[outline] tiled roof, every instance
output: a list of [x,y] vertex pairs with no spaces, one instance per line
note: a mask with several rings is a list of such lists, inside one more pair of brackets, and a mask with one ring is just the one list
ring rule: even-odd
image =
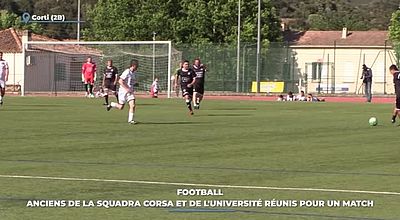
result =
[[[23,31],[16,30],[11,28],[4,30],[0,31],[0,51],[7,53],[22,53],[22,41]],[[63,53],[78,54],[82,54],[101,55],[101,51],[90,47],[71,44],[53,45],[48,45],[50,44],[45,45],[41,44],[42,45],[30,45],[29,49],[33,50],[44,51],[49,51]],[[59,40],[54,39],[41,35],[31,34],[30,41],[49,41],[58,42]]]
[[[342,38],[342,31],[310,31],[300,32],[286,31],[284,34],[285,41],[289,41],[292,45],[299,46],[334,46],[335,41],[337,46],[356,46],[375,47],[384,46],[386,40],[388,40],[388,31],[349,31],[345,39]],[[392,45],[388,41],[387,45]]]
[[10,28],[10,29],[1,30],[0,33],[0,51],[6,53],[15,53],[22,52],[21,40],[14,29]]

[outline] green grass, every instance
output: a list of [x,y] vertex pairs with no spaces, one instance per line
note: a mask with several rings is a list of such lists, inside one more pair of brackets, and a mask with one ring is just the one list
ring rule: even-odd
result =
[[[400,128],[389,122],[392,105],[380,104],[297,103],[213,101],[207,99],[193,117],[188,116],[183,100],[167,100],[139,99],[136,118],[140,123],[132,126],[127,124],[127,110],[106,112],[99,101],[80,98],[59,98],[7,97],[5,106],[0,109],[0,175],[14,175],[150,181],[231,185],[288,187],[396,192],[400,192],[400,149],[398,145]],[[223,189],[224,197],[184,197],[176,195],[176,188],[205,188],[131,183],[8,178],[0,177],[0,219],[177,219],[289,219],[397,219],[400,215],[400,195],[392,195],[328,192],[316,192],[257,189]],[[26,208],[27,200],[148,200],[152,199],[189,200],[231,199],[294,200],[374,200],[373,208],[299,208],[217,208],[218,213],[206,212],[183,213],[164,208]],[[372,116],[376,116],[380,122],[378,126],[370,127],[367,120]]]

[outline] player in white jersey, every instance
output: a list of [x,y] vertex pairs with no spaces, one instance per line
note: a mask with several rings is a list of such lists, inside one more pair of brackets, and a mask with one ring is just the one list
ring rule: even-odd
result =
[[3,105],[3,100],[5,93],[6,85],[7,80],[8,82],[9,70],[8,63],[4,60],[2,59],[3,55],[3,52],[0,52],[0,105]]
[[116,108],[121,110],[123,109],[125,104],[128,103],[129,105],[128,123],[133,124],[135,124],[134,118],[135,108],[135,104],[134,87],[136,83],[136,71],[139,65],[138,61],[136,60],[131,60],[131,62],[130,67],[123,72],[119,78],[118,83],[119,81],[120,88],[119,86],[118,96],[119,98],[118,103],[112,102],[111,103],[111,104],[107,106],[107,108],[108,112],[111,108]]

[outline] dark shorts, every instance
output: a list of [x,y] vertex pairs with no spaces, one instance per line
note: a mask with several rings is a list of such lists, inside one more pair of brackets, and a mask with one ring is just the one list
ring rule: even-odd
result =
[[191,98],[193,95],[193,88],[190,87],[190,88],[185,85],[183,85],[181,86],[182,94],[183,98],[184,96],[189,95]]
[[399,86],[395,84],[394,89],[395,89],[396,99],[396,109],[399,110],[400,110],[400,86]]
[[204,84],[199,84],[195,83],[193,89],[193,91],[199,93],[203,95],[204,93]]
[[399,110],[400,110],[400,94],[396,95],[396,109]]
[[116,85],[114,85],[114,83],[110,80],[105,80],[104,84],[104,88],[106,88],[112,91],[116,91]]

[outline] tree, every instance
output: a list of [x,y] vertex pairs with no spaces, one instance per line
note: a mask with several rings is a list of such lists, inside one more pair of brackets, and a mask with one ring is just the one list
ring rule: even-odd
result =
[[[196,1],[188,0],[165,0],[161,1],[153,0],[146,1],[110,0],[100,0],[87,14],[87,19],[89,26],[85,29],[84,34],[86,39],[95,40],[151,40],[153,30],[157,33],[157,39],[162,40],[172,40],[177,44],[192,43],[200,44],[209,43],[225,43],[232,44],[236,42],[237,34],[237,0],[200,0]],[[271,5],[269,0],[263,0],[262,21],[262,38],[268,41],[275,41],[280,39],[280,26],[278,17],[275,8]],[[243,1],[242,9],[243,29],[243,41],[254,42],[257,35],[257,2],[253,1]]]
[[360,6],[360,12],[364,14],[364,21],[369,24],[370,28],[373,29],[383,30],[387,30],[388,26],[389,26],[392,13],[396,11],[398,9],[399,5],[399,1],[397,0],[377,0],[369,4]]
[[[47,0],[37,0],[34,6],[34,14],[41,15],[50,14],[48,13],[55,14],[60,14],[65,15],[66,20],[76,20],[77,14],[77,0],[65,0],[61,1]],[[76,24],[67,23],[59,24],[43,24],[44,34],[50,37],[59,39],[66,38],[76,38]]]
[[39,24],[35,23],[26,24],[22,22],[20,16],[19,16],[16,14],[3,10],[1,10],[0,13],[0,30],[3,29],[11,28],[28,30],[32,31],[32,32],[40,34],[43,30],[42,28]]
[[34,0],[20,0],[17,2],[19,11],[20,15],[21,14],[25,12],[33,13],[34,11],[34,4],[35,6]]
[[91,40],[100,40],[104,41],[121,40],[137,40],[137,36],[140,29],[134,28],[140,26],[135,18],[137,17],[139,12],[139,8],[137,4],[134,4],[139,1],[121,0],[100,0],[94,7],[87,12],[87,22],[90,23],[88,28],[83,31],[85,38]]
[[395,43],[400,43],[400,10],[398,10],[393,13],[390,21],[389,32],[389,36],[391,40]]
[[397,9],[398,5],[398,0],[340,0],[336,1],[332,0],[306,0],[302,1],[290,0],[272,0],[275,7],[277,7],[280,17],[285,18],[293,18],[297,21],[294,25],[290,26],[295,29],[302,30],[314,29],[315,30],[339,30],[345,26],[352,30],[367,30],[371,29],[386,30],[389,24],[390,16],[393,11]]
[[0,10],[4,10],[7,11],[11,13],[16,13],[14,14],[18,13],[19,10],[18,5],[15,1],[16,0],[3,0],[1,1],[0,2]]
[[16,14],[3,10],[1,11],[0,12],[0,29],[6,29],[12,27],[18,27],[22,25],[20,20],[18,16]]
[[[263,0],[261,6],[261,38],[263,41],[263,45],[267,46],[269,42],[273,42],[280,41],[281,39],[280,19],[277,14],[275,7],[274,8],[269,0]],[[257,40],[257,35],[258,29],[257,25],[258,7],[258,1],[244,1],[244,4],[242,8],[243,22],[242,41],[250,43],[255,43]],[[236,22],[235,23],[234,27],[237,27]]]
[[308,23],[311,28],[311,29],[316,30],[324,30],[328,29],[329,24],[327,24],[327,22],[323,16],[319,14],[310,14],[308,18]]
[[396,63],[400,62],[399,61],[400,55],[400,9],[396,11],[392,14],[392,15],[389,28],[389,37],[393,44],[395,48],[396,58]]
[[364,18],[361,14],[357,13],[357,8],[350,7],[349,3],[341,1],[335,2],[328,2],[329,4],[325,2],[320,3],[317,13],[309,15],[307,23],[311,30],[341,30],[344,26],[351,30],[367,30],[368,28],[367,22],[364,22]]

